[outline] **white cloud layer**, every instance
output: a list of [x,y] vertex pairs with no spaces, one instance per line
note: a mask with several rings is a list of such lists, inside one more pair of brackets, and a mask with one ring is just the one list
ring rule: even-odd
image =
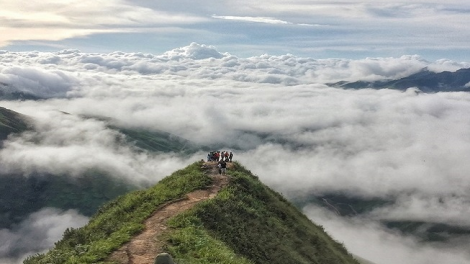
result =
[[25,133],[20,137],[13,137],[5,143],[0,152],[0,161],[2,165],[0,172],[5,173],[21,172],[27,176],[33,173],[50,173],[58,175],[68,174],[73,175],[80,175],[92,168],[98,168],[109,173],[114,176],[128,179],[138,183],[155,182],[174,171],[178,167],[183,167],[187,162],[183,158],[172,155],[137,153],[128,146],[123,144],[121,135],[106,127],[103,122],[91,119],[84,119],[77,116],[67,114],[51,109],[38,113],[37,109],[41,107],[41,102],[25,110],[35,112],[35,131]]
[[[22,171],[26,175],[33,171],[78,174],[85,168],[98,167],[117,176],[154,182],[191,162],[206,157],[204,152],[187,159],[171,154],[136,153],[120,142],[120,136],[100,121],[79,117],[83,115],[107,116],[124,126],[166,131],[204,145],[232,146],[236,159],[258,175],[262,181],[290,197],[335,192],[370,198],[379,197],[397,199],[398,204],[370,213],[367,221],[386,220],[426,220],[468,227],[470,217],[467,173],[470,169],[470,125],[466,114],[470,112],[470,93],[450,93],[422,94],[411,88],[405,92],[390,90],[345,90],[330,88],[325,83],[340,81],[373,80],[404,77],[425,68],[438,72],[468,67],[468,63],[447,60],[427,61],[418,56],[368,58],[359,60],[302,58],[291,55],[242,58],[218,51],[215,47],[193,43],[158,55],[141,53],[83,53],[72,49],[53,53],[31,52],[0,52],[0,82],[9,89],[29,92],[50,99],[42,101],[0,101],[1,106],[29,115],[37,120],[36,131],[10,138],[0,152],[1,171]],[[448,252],[425,248],[413,251],[419,261],[406,263],[424,263],[425,256],[447,259]],[[369,232],[353,234],[360,239],[372,241],[382,233]],[[377,244],[376,254],[385,256],[394,243]],[[350,231],[357,226],[345,225],[345,229]],[[419,247],[419,243],[412,242],[413,247]],[[354,244],[345,240],[347,247]],[[406,252],[410,259],[413,252]]]
[[423,246],[421,243],[414,238],[403,236],[385,229],[384,227],[373,221],[343,218],[338,217],[332,213],[320,208],[312,206],[308,206],[304,210],[307,216],[318,224],[323,226],[326,232],[333,236],[338,241],[345,244],[349,251],[370,261],[377,264],[394,264],[398,263],[417,264],[440,263],[465,264],[470,263],[470,255],[467,247],[468,241],[459,241],[451,245],[433,244]]
[[[0,248],[0,262],[6,264],[20,264],[29,254],[33,254],[48,249],[54,245],[54,243],[61,239],[64,232],[67,228],[76,228],[84,225],[88,222],[88,218],[79,214],[75,210],[61,211],[51,208],[45,208],[32,214],[25,220],[11,230],[4,229],[0,229],[0,241],[2,241]],[[23,253],[17,257],[18,252]]]

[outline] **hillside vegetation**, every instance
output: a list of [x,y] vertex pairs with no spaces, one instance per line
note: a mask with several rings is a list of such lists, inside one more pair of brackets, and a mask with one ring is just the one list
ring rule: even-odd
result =
[[[182,263],[318,263],[324,264],[333,263],[343,264],[357,263],[342,245],[330,238],[321,227],[317,226],[280,195],[264,185],[254,176],[237,162],[229,172],[230,182],[214,198],[201,202],[194,207],[174,217],[168,223],[169,229],[158,237],[164,244],[163,248]],[[102,207],[86,226],[76,229],[68,229],[53,249],[46,253],[33,256],[25,260],[24,264],[41,263],[112,263],[106,260],[110,254],[142,230],[144,221],[166,203],[184,198],[185,194],[194,190],[208,188],[212,182],[209,170],[204,169],[201,162],[197,162],[184,169],[177,171],[149,189],[132,192],[116,199]]]

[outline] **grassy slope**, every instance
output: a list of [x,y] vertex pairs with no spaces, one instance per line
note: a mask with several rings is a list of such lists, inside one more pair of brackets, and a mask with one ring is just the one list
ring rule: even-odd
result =
[[144,220],[148,218],[156,208],[169,201],[183,197],[187,193],[196,189],[200,189],[210,184],[210,179],[199,170],[199,164],[196,163],[183,170],[179,171],[164,179],[158,184],[146,190],[132,192],[116,199],[102,207],[86,226],[78,229],[68,229],[64,234],[63,239],[56,243],[54,248],[46,254],[40,254],[25,260],[25,264],[38,263],[62,264],[69,263],[95,263],[104,259],[114,250],[115,250],[122,244],[130,240],[132,236],[142,230]]
[[[237,163],[234,171],[229,171],[232,178],[229,187],[222,190],[217,197],[202,204],[195,209],[180,217],[180,221],[174,220],[173,226],[180,228],[196,227],[205,230],[218,240],[229,246],[236,253],[255,263],[320,263],[324,264],[333,263],[358,263],[351,257],[343,246],[330,238],[321,227],[314,224],[304,215],[280,195],[264,185],[254,176]],[[180,247],[181,241],[172,237],[169,241],[168,248],[170,253],[179,256],[183,255],[185,259],[189,259],[191,263],[198,263],[193,256],[199,257],[196,250],[187,250],[186,246]]]
[[[260,182],[248,171],[236,163],[235,169],[230,172],[232,179],[228,187],[224,188],[214,199],[201,203],[194,208],[172,219],[170,223],[171,230],[161,238],[166,241],[166,249],[181,263],[323,263],[357,263],[346,251],[342,245],[334,241],[319,227],[313,224],[301,213],[281,196],[268,188]],[[55,248],[46,254],[34,256],[26,260],[24,264],[41,263],[94,263],[102,261],[113,251],[142,229],[144,220],[150,216],[154,210],[166,202],[180,198],[192,190],[204,188],[210,184],[211,180],[200,168],[201,163],[195,163],[182,170],[178,171],[147,190],[134,192],[121,197],[101,208],[88,225],[82,228],[66,230],[63,240],[56,243]]]

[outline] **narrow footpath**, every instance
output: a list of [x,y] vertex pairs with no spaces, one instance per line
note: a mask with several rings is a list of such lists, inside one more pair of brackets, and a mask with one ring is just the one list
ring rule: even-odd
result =
[[[185,198],[170,202],[158,208],[151,217],[145,221],[145,228],[143,232],[133,237],[132,240],[125,244],[119,249],[112,253],[107,261],[113,261],[122,264],[153,264],[157,255],[163,252],[163,242],[158,239],[167,229],[166,223],[170,218],[179,214],[193,207],[200,202],[215,197],[221,188],[228,184],[229,180],[226,175],[219,175],[217,166],[217,162],[206,162],[202,165],[206,167],[213,181],[212,185],[207,189],[203,190],[197,190],[187,194]],[[233,164],[228,164],[228,171]]]

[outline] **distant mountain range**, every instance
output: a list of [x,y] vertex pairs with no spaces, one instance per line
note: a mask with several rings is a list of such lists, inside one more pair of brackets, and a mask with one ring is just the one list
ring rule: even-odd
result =
[[348,89],[364,89],[368,88],[377,89],[388,89],[405,90],[409,88],[415,87],[425,93],[448,92],[470,91],[470,68],[466,69],[460,69],[454,72],[445,71],[438,73],[430,71],[426,68],[419,72],[403,78],[395,80],[365,81],[361,81],[349,82],[343,81],[335,83],[328,83],[329,86]]
[[5,83],[0,82],[0,100],[21,100],[19,101],[28,100],[38,100],[42,99],[42,98],[33,94],[17,90],[17,89]]

